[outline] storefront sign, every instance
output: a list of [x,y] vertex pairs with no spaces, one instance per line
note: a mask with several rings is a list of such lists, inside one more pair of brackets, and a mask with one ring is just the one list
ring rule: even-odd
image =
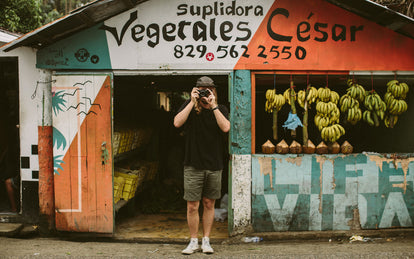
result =
[[38,66],[44,68],[130,69],[161,70],[180,69],[211,69],[310,70],[414,70],[414,40],[349,12],[341,8],[322,0],[303,1],[295,0],[282,0],[278,1],[266,0],[257,1],[239,0],[207,1],[179,0],[164,1],[160,0],[147,1],[96,26],[38,52]]

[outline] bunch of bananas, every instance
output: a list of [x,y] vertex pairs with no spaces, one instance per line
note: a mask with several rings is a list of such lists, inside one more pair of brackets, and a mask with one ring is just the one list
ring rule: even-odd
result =
[[290,105],[291,105],[291,95],[295,96],[294,97],[295,102],[297,100],[297,96],[296,93],[293,88],[288,88],[284,93],[283,95],[286,102]]
[[[304,108],[305,100],[306,98],[308,105],[309,105],[313,103],[317,100],[318,96],[318,92],[316,88],[311,86],[305,91],[306,90],[302,90],[298,91],[297,98],[297,100],[299,104],[302,108]],[[305,94],[308,93],[307,95]]]
[[282,108],[285,103],[285,99],[283,95],[279,94],[276,94],[276,90],[274,89],[268,89],[266,92],[266,96],[265,111],[269,113],[271,113],[275,110],[278,111]]
[[318,99],[323,102],[327,102],[331,100],[331,90],[327,87],[321,87],[317,89],[318,93]]
[[340,111],[337,105],[340,98],[338,93],[329,89],[328,87],[323,87],[318,89],[318,99],[316,105],[316,114],[314,118],[314,122],[321,134],[322,140],[334,142],[338,140],[341,136],[345,134],[344,128],[340,124],[339,126]]
[[400,115],[407,110],[408,106],[404,99],[406,98],[409,88],[407,84],[403,82],[398,82],[398,80],[392,80],[387,83],[387,91],[384,96],[384,100],[386,105],[387,110],[387,114],[384,119],[384,123],[386,127],[393,128],[397,121],[399,115]]
[[342,113],[344,113],[346,117],[345,119],[353,125],[355,125],[358,121],[362,119],[362,112],[359,106],[359,101],[356,99],[352,97],[347,93],[341,97],[339,102],[340,108]]
[[325,102],[319,101],[316,105],[316,110],[317,112],[314,118],[314,122],[320,132],[323,128],[336,123],[339,123],[340,112],[336,104],[330,101],[329,102]]
[[337,141],[341,136],[345,134],[345,129],[339,124],[334,124],[330,126],[328,126],[323,128],[321,132],[321,136],[324,141],[329,141],[333,143]]
[[396,115],[396,116],[400,115],[407,110],[408,106],[404,99],[405,99],[409,90],[409,86],[405,83],[400,83],[399,84],[397,80],[392,80],[387,83],[387,91],[384,97],[384,98],[387,108],[388,113],[392,115]]
[[379,125],[379,119],[383,120],[384,118],[385,113],[386,109],[386,104],[381,98],[375,91],[371,91],[366,95],[365,99],[364,104],[367,109],[363,114],[363,120],[367,122],[370,126],[373,126],[378,127]]
[[365,97],[365,90],[363,86],[356,83],[351,79],[348,79],[347,81],[347,85],[349,86],[347,90],[347,94],[351,97],[357,100],[361,103],[364,101]]
[[409,90],[409,86],[404,82],[401,82],[401,83],[397,80],[392,80],[387,83],[387,92],[391,93],[396,99],[405,99],[407,94]]

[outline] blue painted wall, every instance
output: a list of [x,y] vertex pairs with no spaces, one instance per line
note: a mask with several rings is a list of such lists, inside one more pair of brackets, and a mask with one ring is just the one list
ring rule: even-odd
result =
[[251,154],[251,81],[251,75],[249,70],[236,70],[231,75],[231,79],[229,100],[231,104],[230,115],[231,120],[230,143],[230,154]]
[[36,64],[37,68],[50,69],[111,69],[111,64],[105,31],[99,28],[103,24],[98,24],[57,42],[38,51]]
[[254,230],[259,232],[274,231],[331,230],[370,229],[401,227],[413,227],[414,217],[414,197],[413,192],[414,176],[414,159],[410,158],[395,161],[373,154],[337,155],[278,155],[252,155],[252,222]]

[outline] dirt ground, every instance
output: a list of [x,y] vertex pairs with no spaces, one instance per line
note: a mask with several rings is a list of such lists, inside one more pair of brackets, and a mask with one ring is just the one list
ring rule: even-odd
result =
[[231,242],[217,242],[212,239],[212,245],[215,250],[215,255],[206,255],[199,253],[189,256],[184,256],[180,253],[186,244],[176,243],[145,243],[115,242],[111,239],[92,240],[71,240],[59,238],[41,238],[37,237],[23,238],[0,237],[0,258],[197,258],[201,257],[220,258],[376,258],[414,258],[414,238],[383,238],[371,239],[367,242],[357,241],[351,243],[348,239],[332,239],[316,241],[309,240],[291,241],[263,241],[259,243],[244,243],[235,241]]

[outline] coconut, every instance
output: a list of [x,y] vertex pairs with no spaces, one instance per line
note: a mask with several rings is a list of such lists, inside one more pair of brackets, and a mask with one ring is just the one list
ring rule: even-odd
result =
[[289,152],[294,154],[298,154],[302,153],[302,147],[298,142],[294,140],[289,147]]
[[315,153],[315,146],[310,139],[308,139],[306,144],[302,146],[304,147],[302,148],[304,153],[309,154]]
[[267,140],[262,146],[262,153],[267,154],[273,154],[275,152],[275,148],[276,148],[274,144],[269,140]]
[[351,144],[347,141],[343,141],[345,142],[341,145],[341,153],[345,154],[349,154],[353,152],[353,148]]
[[328,152],[328,148],[326,144],[322,141],[316,148],[316,153],[321,154],[327,154]]
[[286,140],[283,140],[279,142],[276,146],[276,152],[280,154],[285,154],[289,152],[289,147],[285,141]]
[[332,154],[337,154],[339,153],[341,149],[340,145],[336,142],[332,143],[331,142],[328,146],[328,152]]

